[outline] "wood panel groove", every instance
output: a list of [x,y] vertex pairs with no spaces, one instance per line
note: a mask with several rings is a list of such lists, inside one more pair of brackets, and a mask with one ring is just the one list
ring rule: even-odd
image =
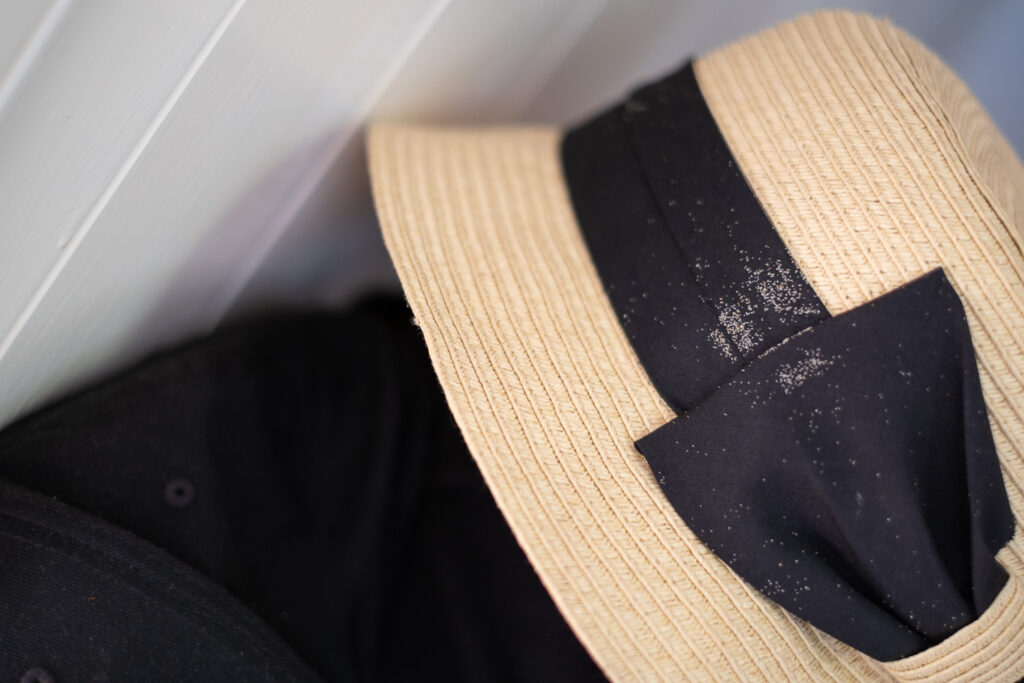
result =
[[8,104],[12,101],[37,60],[51,40],[66,15],[73,0],[55,0],[30,35],[9,68],[0,79],[0,121]]
[[235,0],[196,55],[183,75],[153,118],[116,173],[79,226],[65,242],[58,258],[0,342],[0,364],[48,292],[123,182],[144,152],[200,69],[248,0]]

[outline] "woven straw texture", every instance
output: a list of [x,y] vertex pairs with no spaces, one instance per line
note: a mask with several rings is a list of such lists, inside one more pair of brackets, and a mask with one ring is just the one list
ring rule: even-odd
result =
[[[379,126],[370,133],[369,150],[374,195],[388,247],[458,424],[515,536],[570,625],[604,671],[614,680],[1016,680],[1024,670],[1024,559],[1019,536],[1000,556],[1012,579],[982,618],[937,647],[900,662],[880,664],[792,617],[741,581],[689,531],[669,504],[632,442],[674,417],[643,371],[616,320],[575,222],[560,168],[557,130],[543,128],[439,129]],[[843,14],[822,14],[796,21],[714,53],[698,63],[698,78],[730,147],[783,238],[819,295],[833,313],[848,309],[942,264],[967,307],[996,440],[1017,520],[1024,514],[1021,321],[1024,310],[1024,270],[1018,233],[1024,170],[962,85],[921,46],[884,22]]]

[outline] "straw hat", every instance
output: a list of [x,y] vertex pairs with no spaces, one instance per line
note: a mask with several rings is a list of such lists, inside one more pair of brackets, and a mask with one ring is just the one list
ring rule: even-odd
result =
[[[443,128],[377,125],[368,140],[373,192],[387,245],[455,418],[502,512],[565,619],[605,673],[615,680],[658,679],[1015,680],[1024,675],[1024,548],[1019,530],[997,556],[1010,578],[981,617],[935,646],[896,661],[879,662],[796,617],[742,579],[686,525],[635,443],[676,418],[631,345],[584,239],[563,168],[560,130],[545,127]],[[971,94],[937,57],[889,23],[863,16],[831,12],[807,16],[722,48],[693,62],[702,96],[742,175],[813,292],[832,317],[855,309],[940,266],[965,308],[991,430],[1016,526],[1024,514],[1024,260],[1024,168]]]

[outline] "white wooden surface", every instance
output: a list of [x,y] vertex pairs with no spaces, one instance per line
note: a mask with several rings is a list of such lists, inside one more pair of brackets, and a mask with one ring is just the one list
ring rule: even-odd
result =
[[[574,121],[642,80],[679,64],[686,56],[821,4],[808,0],[698,0],[175,0],[0,0],[0,423],[161,346],[209,330],[223,320],[291,305],[335,305],[368,287],[393,284],[370,207],[360,131],[369,116],[437,121]],[[888,14],[932,46],[962,74],[1019,148],[1024,147],[1023,2],[857,0],[847,5]]]

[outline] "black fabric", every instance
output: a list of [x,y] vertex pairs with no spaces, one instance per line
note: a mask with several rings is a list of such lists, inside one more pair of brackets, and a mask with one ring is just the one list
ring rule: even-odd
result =
[[4,680],[55,681],[321,681],[270,628],[234,598],[187,566],[139,538],[45,496],[0,480],[0,623],[0,675]]
[[671,76],[637,91],[626,101],[568,132],[563,141],[562,159],[573,205],[594,261],[624,329],[660,394],[678,411],[691,407],[765,349],[828,315],[822,304],[796,265],[738,169],[700,93],[691,64]]
[[637,442],[670,502],[700,539],[751,584],[798,616],[878,659],[891,660],[919,652],[974,620],[994,599],[1007,577],[993,556],[1012,537],[1014,526],[988,424],[969,332],[958,297],[939,270],[844,315],[831,318],[793,260],[741,174],[702,97],[690,64],[674,75],[638,91],[625,102],[572,130],[563,140],[562,159],[573,206],[606,292],[647,374],[680,417]]
[[[147,539],[227,590],[276,630],[318,673],[331,680],[596,680],[602,676],[562,619],[502,519],[451,418],[407,308],[399,299],[370,300],[346,314],[298,316],[229,331],[149,361],[124,375],[23,420],[0,433],[0,475]],[[164,626],[142,618],[96,622],[121,638],[123,659],[110,661],[68,656],[87,650],[90,628],[55,630],[45,615],[77,589],[80,580],[69,565],[61,575],[40,575],[21,561],[12,567],[6,560],[0,569],[0,602],[26,618],[1,622],[0,677],[17,679],[31,666],[52,667],[57,680],[89,680],[100,673],[113,680],[164,680],[156,667],[148,677],[135,675],[147,661],[147,646]],[[112,595],[96,588],[96,603],[105,603]],[[190,663],[200,665],[206,658],[198,649]]]
[[870,303],[820,323],[763,354],[701,404],[636,443],[679,513],[701,539],[750,583],[779,604],[841,640],[883,661],[902,658],[938,643],[974,619],[993,601],[1008,577],[993,555],[1013,536],[1013,521],[993,444],[966,320],[958,298],[941,271],[934,271]]

